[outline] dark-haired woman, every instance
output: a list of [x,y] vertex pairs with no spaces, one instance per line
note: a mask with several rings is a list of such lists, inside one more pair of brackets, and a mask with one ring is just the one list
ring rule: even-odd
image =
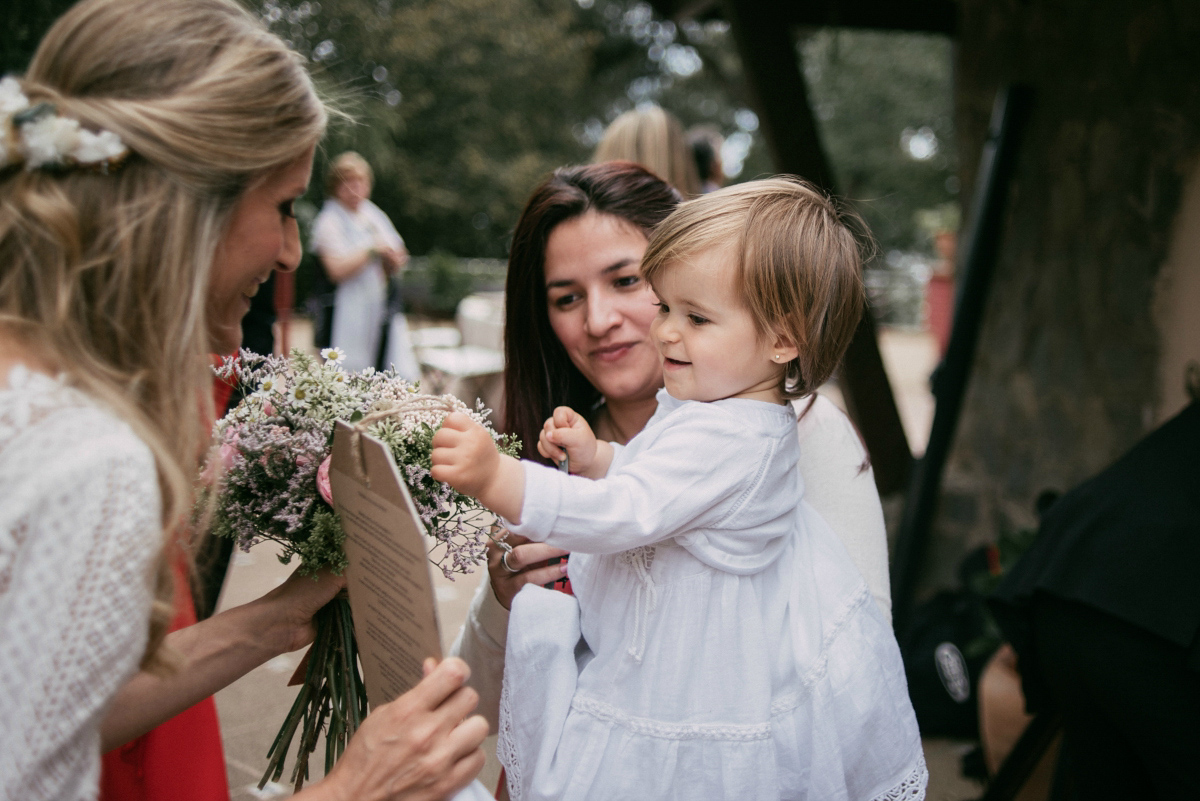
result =
[[[624,444],[641,430],[657,408],[655,394],[663,384],[661,365],[648,331],[657,309],[653,292],[638,271],[650,231],[682,201],[677,192],[656,176],[631,162],[610,162],[558,170],[536,187],[515,227],[506,288],[505,430],[522,438],[525,458],[545,461],[536,451],[537,434],[552,409],[560,405],[590,411],[590,421],[598,437]],[[890,615],[886,538],[879,498],[861,441],[851,422],[828,399],[818,396],[800,401],[801,468],[807,498],[840,537],[885,614]],[[452,650],[471,665],[471,684],[481,696],[478,710],[496,731],[509,611],[513,596],[526,583],[546,584],[565,580],[567,562],[549,563],[566,553],[550,546],[510,536],[511,554],[494,547],[489,555],[489,581],[476,593],[468,620]]]

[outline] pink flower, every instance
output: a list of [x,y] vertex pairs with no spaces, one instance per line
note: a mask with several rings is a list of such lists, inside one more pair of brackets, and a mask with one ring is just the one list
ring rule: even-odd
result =
[[237,449],[229,443],[222,443],[216,453],[210,457],[200,478],[203,484],[210,486],[215,482],[218,475],[218,463],[220,466],[220,474],[226,473],[233,467],[235,458],[237,454]]
[[271,417],[275,416],[276,412],[274,407],[270,401],[266,401],[263,405],[263,412],[266,416]]
[[331,456],[327,456],[321,463],[318,468],[316,476],[316,482],[318,491],[320,495],[329,505],[333,506],[333,499],[330,481],[329,472],[331,460]]

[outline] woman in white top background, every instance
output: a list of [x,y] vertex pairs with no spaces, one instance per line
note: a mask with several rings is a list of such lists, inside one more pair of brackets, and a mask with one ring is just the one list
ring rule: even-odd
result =
[[[295,270],[302,253],[292,203],[307,190],[315,146],[324,134],[327,114],[299,57],[232,0],[83,0],[52,26],[23,78],[0,81],[0,799],[94,799],[101,754],[146,731],[278,654],[301,648],[313,638],[312,616],[345,582],[327,574],[318,581],[295,576],[263,598],[166,636],[173,590],[170,567],[193,508],[193,486],[209,436],[212,408],[208,353],[236,350],[250,299],[274,269]],[[329,777],[302,792],[308,798],[437,799],[466,784],[483,763],[484,720],[470,717],[476,694],[460,687],[468,670],[459,660],[446,660],[411,693],[372,712]]]
[[312,245],[328,277],[336,286],[330,340],[330,345],[345,351],[345,369],[355,371],[370,367],[385,369],[393,365],[402,377],[414,381],[420,378],[420,371],[412,349],[403,315],[389,313],[388,288],[390,278],[407,264],[409,256],[401,237],[386,214],[369,200],[374,179],[370,166],[358,153],[347,151],[335,158],[329,168],[326,184],[327,199],[313,223]]

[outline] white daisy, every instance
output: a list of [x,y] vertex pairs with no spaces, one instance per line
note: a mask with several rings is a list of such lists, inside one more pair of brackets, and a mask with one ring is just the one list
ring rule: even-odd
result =
[[302,383],[292,388],[289,392],[287,397],[289,402],[295,405],[303,407],[307,407],[311,399],[311,388]]
[[326,362],[340,365],[345,359],[345,352],[339,347],[330,347],[322,350],[320,354]]
[[282,393],[285,384],[275,375],[268,375],[260,384],[259,389],[257,394],[264,397],[268,396],[274,393]]

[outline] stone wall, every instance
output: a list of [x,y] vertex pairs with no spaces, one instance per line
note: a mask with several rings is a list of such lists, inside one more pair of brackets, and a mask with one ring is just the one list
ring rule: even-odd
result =
[[1183,189],[1200,149],[1200,4],[1179,0],[960,0],[961,22],[956,69],[956,112],[963,187],[972,187],[995,93],[1007,81],[1027,82],[1035,91],[1035,107],[1024,137],[999,260],[957,438],[948,468],[924,587],[950,584],[960,554],[1006,527],[1034,525],[1033,501],[1043,489],[1066,490],[1110,463],[1156,424],[1163,402],[1159,371],[1162,337],[1155,319],[1155,288],[1169,249]]

